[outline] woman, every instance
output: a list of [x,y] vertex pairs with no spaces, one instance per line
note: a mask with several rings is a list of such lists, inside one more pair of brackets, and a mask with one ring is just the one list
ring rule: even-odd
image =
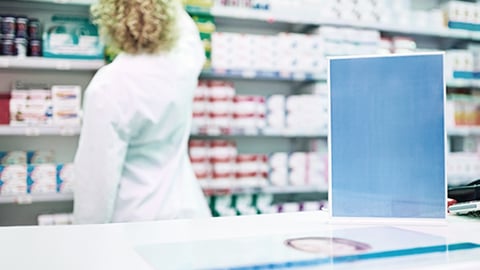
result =
[[76,223],[98,223],[143,221],[180,218],[209,217],[210,213],[204,197],[194,175],[187,153],[187,147],[190,130],[193,94],[205,58],[198,32],[193,22],[183,10],[179,2],[172,0],[101,0],[91,9],[94,20],[106,42],[122,51],[112,63],[100,69],[90,83],[86,91],[82,131],[75,159],[75,175],[74,218]]

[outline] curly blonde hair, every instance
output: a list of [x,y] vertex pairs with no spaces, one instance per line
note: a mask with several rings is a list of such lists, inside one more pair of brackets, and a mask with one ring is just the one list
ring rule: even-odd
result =
[[93,22],[98,25],[101,34],[105,42],[110,46],[130,54],[155,53],[169,50],[175,45],[177,38],[176,24],[178,8],[181,8],[180,1],[176,0],[99,0],[99,2],[91,7],[91,11]]

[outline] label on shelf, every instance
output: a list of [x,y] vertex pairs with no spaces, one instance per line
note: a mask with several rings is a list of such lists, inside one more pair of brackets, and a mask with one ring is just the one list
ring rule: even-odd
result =
[[59,134],[62,136],[72,136],[78,133],[73,126],[64,126],[66,127],[61,127],[59,131]]
[[246,70],[242,72],[242,77],[247,78],[255,78],[256,76],[256,72],[253,70]]
[[27,194],[22,194],[24,195],[18,195],[14,200],[15,203],[24,205],[27,204],[32,204],[32,196]]
[[70,61],[62,60],[61,61],[57,61],[55,64],[56,69],[59,70],[70,70],[72,67],[72,65]]
[[37,127],[26,127],[25,130],[25,135],[28,136],[39,136],[40,134],[40,129]]

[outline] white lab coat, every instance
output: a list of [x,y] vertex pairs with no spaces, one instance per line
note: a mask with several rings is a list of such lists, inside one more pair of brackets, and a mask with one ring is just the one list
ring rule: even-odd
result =
[[193,172],[189,159],[187,146],[190,132],[193,96],[197,83],[197,78],[205,60],[203,48],[195,25],[188,15],[182,11],[179,21],[180,38],[175,49],[171,52],[155,55],[135,55],[121,54],[110,64],[100,69],[90,83],[85,93],[84,113],[83,124],[78,148],[75,159],[74,223],[97,223],[143,221],[180,218],[209,217],[210,213],[205,199]]

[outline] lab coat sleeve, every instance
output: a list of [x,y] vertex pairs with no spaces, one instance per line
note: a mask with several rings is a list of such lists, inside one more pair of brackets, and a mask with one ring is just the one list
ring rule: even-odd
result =
[[176,48],[177,52],[187,59],[182,60],[182,64],[189,68],[194,70],[198,74],[199,74],[206,60],[204,47],[202,42],[200,36],[198,29],[191,17],[186,13],[184,9],[180,9],[179,14],[179,35],[178,44]]
[[105,223],[110,222],[113,214],[115,201],[128,145],[126,139],[121,136],[118,127],[118,118],[122,114],[113,98],[108,96],[109,90],[108,80],[97,74],[90,84],[85,94],[83,123],[78,147],[74,163],[75,168],[74,205],[74,222],[78,224]]

